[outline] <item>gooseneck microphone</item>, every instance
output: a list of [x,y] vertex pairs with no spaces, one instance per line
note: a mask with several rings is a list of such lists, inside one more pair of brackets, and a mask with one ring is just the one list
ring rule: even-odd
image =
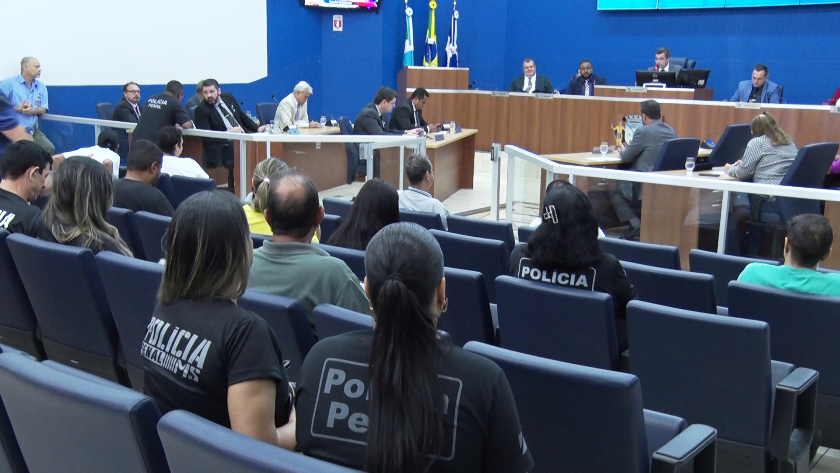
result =
[[[294,124],[294,118],[282,107],[280,107],[280,103],[276,98],[275,94],[271,94],[271,98],[278,104],[278,110],[282,110],[283,114],[288,118],[289,118],[289,122],[290,124]],[[281,130],[284,131],[288,131],[289,127],[288,125]]]

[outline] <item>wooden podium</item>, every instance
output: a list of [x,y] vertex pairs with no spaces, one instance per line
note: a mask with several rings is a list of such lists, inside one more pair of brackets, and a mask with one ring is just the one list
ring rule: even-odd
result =
[[407,99],[410,94],[405,90],[421,87],[428,89],[454,89],[467,90],[469,87],[469,68],[430,67],[410,66],[402,68],[398,73],[397,81],[398,79],[397,90],[398,94],[405,94],[402,98]]

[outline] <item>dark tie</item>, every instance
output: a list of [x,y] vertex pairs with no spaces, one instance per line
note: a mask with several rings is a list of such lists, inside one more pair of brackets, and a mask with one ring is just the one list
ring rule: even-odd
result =
[[138,105],[134,104],[133,105],[133,109],[136,116],[139,121],[140,118],[140,114],[141,116],[140,110]]
[[419,127],[420,125],[421,127],[421,120],[420,111],[415,111],[415,125]]
[[230,124],[232,128],[239,126],[239,124],[238,123],[230,113],[224,104],[225,103],[220,103],[220,109],[222,112],[223,116],[227,119]]

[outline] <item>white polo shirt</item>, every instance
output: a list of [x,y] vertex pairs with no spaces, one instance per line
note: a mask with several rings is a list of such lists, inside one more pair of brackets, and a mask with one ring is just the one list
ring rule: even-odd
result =
[[110,149],[97,146],[92,146],[94,147],[82,148],[74,151],[62,153],[65,158],[80,156],[86,156],[103,164],[105,160],[110,160],[112,163],[112,173],[115,180],[119,177],[120,157],[116,152],[110,150]]
[[168,155],[164,155],[161,172],[168,174],[171,176],[181,176],[195,178],[200,178],[209,179],[209,176],[206,172],[194,159],[186,157],[180,157]]

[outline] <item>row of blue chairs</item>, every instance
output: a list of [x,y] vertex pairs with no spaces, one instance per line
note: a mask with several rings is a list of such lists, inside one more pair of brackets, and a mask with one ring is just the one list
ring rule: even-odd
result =
[[203,191],[212,191],[217,188],[217,184],[213,179],[195,178],[175,175],[171,176],[168,174],[161,174],[156,186],[167,198],[175,210],[181,203],[193,194]]

